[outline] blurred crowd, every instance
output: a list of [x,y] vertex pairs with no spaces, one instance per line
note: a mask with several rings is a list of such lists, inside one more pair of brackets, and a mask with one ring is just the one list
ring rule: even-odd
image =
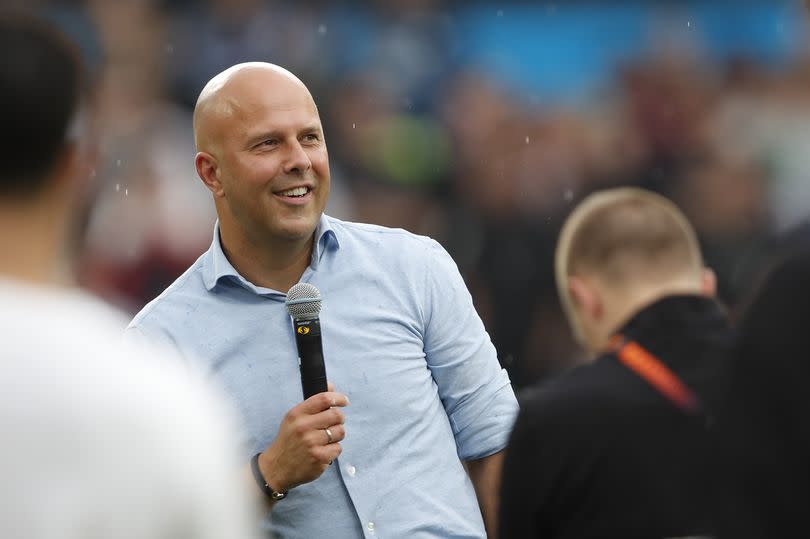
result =
[[[639,185],[671,197],[695,224],[710,266],[718,272],[721,299],[733,313],[743,305],[766,268],[790,245],[810,239],[804,224],[810,210],[810,49],[805,51],[803,12],[797,2],[753,2],[769,12],[775,50],[764,39],[715,54],[700,32],[711,32],[711,18],[696,24],[685,2],[459,2],[435,0],[376,0],[368,2],[245,0],[142,0],[26,1],[25,6],[38,5],[80,41],[98,82],[102,140],[95,207],[89,215],[81,265],[83,285],[133,314],[158,294],[209,246],[215,215],[209,193],[195,177],[191,111],[202,85],[214,74],[237,61],[266,60],[291,68],[308,84],[320,106],[331,157],[333,194],[327,213],[340,218],[400,227],[436,238],[450,251],[462,271],[503,363],[518,389],[583,359],[570,336],[555,292],[552,260],[558,229],[572,205],[594,190],[614,185]],[[612,11],[634,17],[636,31],[647,37],[631,45],[635,52],[579,65],[583,40],[597,50],[615,43],[607,31]],[[526,51],[547,46],[562,70],[594,73],[586,87],[544,84],[555,79],[553,69],[540,84],[528,74],[539,68]],[[547,44],[540,29],[575,20],[571,13],[596,22],[592,36],[580,32],[578,42]],[[494,55],[482,51],[512,20],[521,29]],[[730,14],[742,10],[737,2],[719,3]]]

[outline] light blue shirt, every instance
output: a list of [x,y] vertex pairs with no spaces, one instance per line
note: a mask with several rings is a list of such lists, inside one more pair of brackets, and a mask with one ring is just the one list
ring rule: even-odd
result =
[[[337,390],[349,395],[342,455],[315,481],[292,489],[287,498],[275,504],[271,516],[271,528],[283,538],[485,538],[485,532],[475,493],[461,461],[483,458],[504,448],[518,408],[514,393],[454,262],[436,241],[401,230],[346,222],[322,215],[317,228],[311,262],[300,280],[314,284],[322,294],[321,328],[327,375]],[[245,458],[266,448],[272,441],[286,412],[303,399],[294,336],[283,292],[255,286],[237,273],[222,251],[217,226],[211,248],[173,284],[134,318],[128,331],[169,344],[224,387],[243,417],[247,448]],[[205,470],[201,470],[201,489],[205,483]]]

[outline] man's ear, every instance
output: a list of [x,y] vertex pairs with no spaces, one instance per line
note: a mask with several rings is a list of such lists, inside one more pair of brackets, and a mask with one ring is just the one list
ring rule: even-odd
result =
[[207,188],[213,193],[215,197],[219,197],[223,195],[222,183],[220,180],[220,170],[217,161],[211,154],[204,152],[198,152],[195,157],[195,165],[198,175]]
[[580,312],[587,315],[592,319],[599,320],[604,314],[604,304],[601,295],[596,287],[587,281],[577,276],[569,276],[568,281],[568,292],[573,303]]
[[703,268],[701,275],[701,292],[704,296],[711,297],[715,297],[717,290],[717,280],[715,272],[709,268]]

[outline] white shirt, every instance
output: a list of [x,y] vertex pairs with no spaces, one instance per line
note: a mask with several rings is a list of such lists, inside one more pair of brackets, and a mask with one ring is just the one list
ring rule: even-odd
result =
[[174,361],[155,358],[155,351],[122,342],[121,331],[127,322],[103,304],[79,292],[53,288],[41,288],[0,279],[0,517],[0,537],[33,539],[156,538],[218,539],[251,537],[255,516],[240,477],[244,464],[237,460],[229,414],[218,396]]

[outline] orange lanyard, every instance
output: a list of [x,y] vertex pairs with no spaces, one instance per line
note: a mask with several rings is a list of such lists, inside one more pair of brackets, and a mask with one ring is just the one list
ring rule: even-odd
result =
[[689,413],[699,413],[701,409],[700,401],[697,397],[665,364],[635,341],[627,341],[622,335],[615,335],[610,339],[609,349],[617,354],[618,358],[624,365],[646,381],[655,389],[679,408]]

